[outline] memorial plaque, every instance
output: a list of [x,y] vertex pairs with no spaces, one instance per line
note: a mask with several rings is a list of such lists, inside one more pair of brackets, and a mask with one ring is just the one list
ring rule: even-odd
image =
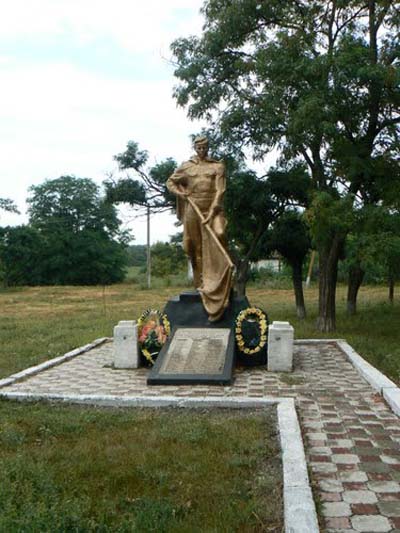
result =
[[195,383],[230,383],[232,378],[233,356],[233,335],[229,328],[176,328],[173,333],[172,337],[160,353],[148,379],[148,384],[172,384]]
[[230,331],[229,329],[214,329],[214,330],[195,328],[180,328],[176,332],[172,340],[167,353],[161,366],[160,372],[168,374],[182,373],[189,374],[208,374],[221,373],[223,369]]

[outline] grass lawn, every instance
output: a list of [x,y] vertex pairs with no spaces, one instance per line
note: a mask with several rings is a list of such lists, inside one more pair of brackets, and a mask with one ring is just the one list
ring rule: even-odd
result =
[[147,532],[282,532],[282,482],[279,446],[276,437],[276,413],[274,409],[259,411],[164,409],[102,409],[40,404],[26,405],[3,401],[0,405],[0,466],[2,477],[0,488],[0,532]]
[[[106,287],[40,287],[0,290],[0,378],[63,353],[69,350],[103,336],[112,336],[113,327],[120,320],[136,319],[147,307],[163,308],[169,297],[187,289],[176,287],[162,287],[152,290],[140,289],[140,285],[127,283]],[[270,320],[288,320],[294,325],[296,338],[317,338],[324,337],[345,338],[364,357],[398,383],[400,370],[400,307],[397,301],[392,307],[387,301],[387,289],[383,287],[362,287],[360,291],[358,315],[348,318],[345,312],[346,288],[340,285],[337,292],[337,331],[333,334],[322,334],[315,330],[317,311],[317,287],[304,290],[309,318],[300,322],[295,315],[293,291],[288,289],[248,288],[248,296],[251,304],[260,306],[269,313]]]

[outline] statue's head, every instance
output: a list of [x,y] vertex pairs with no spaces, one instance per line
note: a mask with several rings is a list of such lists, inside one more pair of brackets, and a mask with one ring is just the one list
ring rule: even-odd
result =
[[207,157],[209,148],[209,144],[208,139],[206,136],[200,136],[195,138],[194,143],[194,148],[196,152],[196,153],[201,160],[203,160]]

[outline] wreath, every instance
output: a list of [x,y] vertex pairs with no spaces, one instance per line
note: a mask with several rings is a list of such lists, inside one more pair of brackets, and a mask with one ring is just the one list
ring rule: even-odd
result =
[[170,335],[170,324],[166,314],[161,313],[159,310],[153,309],[147,309],[140,317],[138,320],[138,337],[140,349],[146,363],[150,365],[154,365],[156,359],[161,349]]
[[[268,336],[268,319],[266,313],[258,308],[253,307],[242,310],[237,317],[235,327],[235,337],[238,350],[243,354],[250,355],[258,354],[260,352],[265,348]],[[253,327],[249,328],[244,336],[243,327],[243,323],[245,322]]]

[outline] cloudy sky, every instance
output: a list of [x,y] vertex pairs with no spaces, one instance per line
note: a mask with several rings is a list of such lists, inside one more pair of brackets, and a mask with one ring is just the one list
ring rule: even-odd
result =
[[[184,110],[177,108],[171,92],[174,84],[173,67],[168,61],[170,57],[169,45],[175,38],[201,32],[202,19],[199,13],[202,0],[29,0],[0,0],[0,197],[12,197],[23,214],[19,216],[1,213],[1,225],[26,223],[25,206],[28,186],[67,174],[91,178],[100,185],[108,172],[116,170],[111,156],[124,150],[127,141],[133,139],[150,152],[153,162],[171,156],[181,162],[191,153],[189,134],[197,130],[199,125],[188,121]],[[175,231],[173,216],[152,219],[153,240],[167,240]],[[137,243],[145,242],[145,221],[135,220],[133,230]]]

